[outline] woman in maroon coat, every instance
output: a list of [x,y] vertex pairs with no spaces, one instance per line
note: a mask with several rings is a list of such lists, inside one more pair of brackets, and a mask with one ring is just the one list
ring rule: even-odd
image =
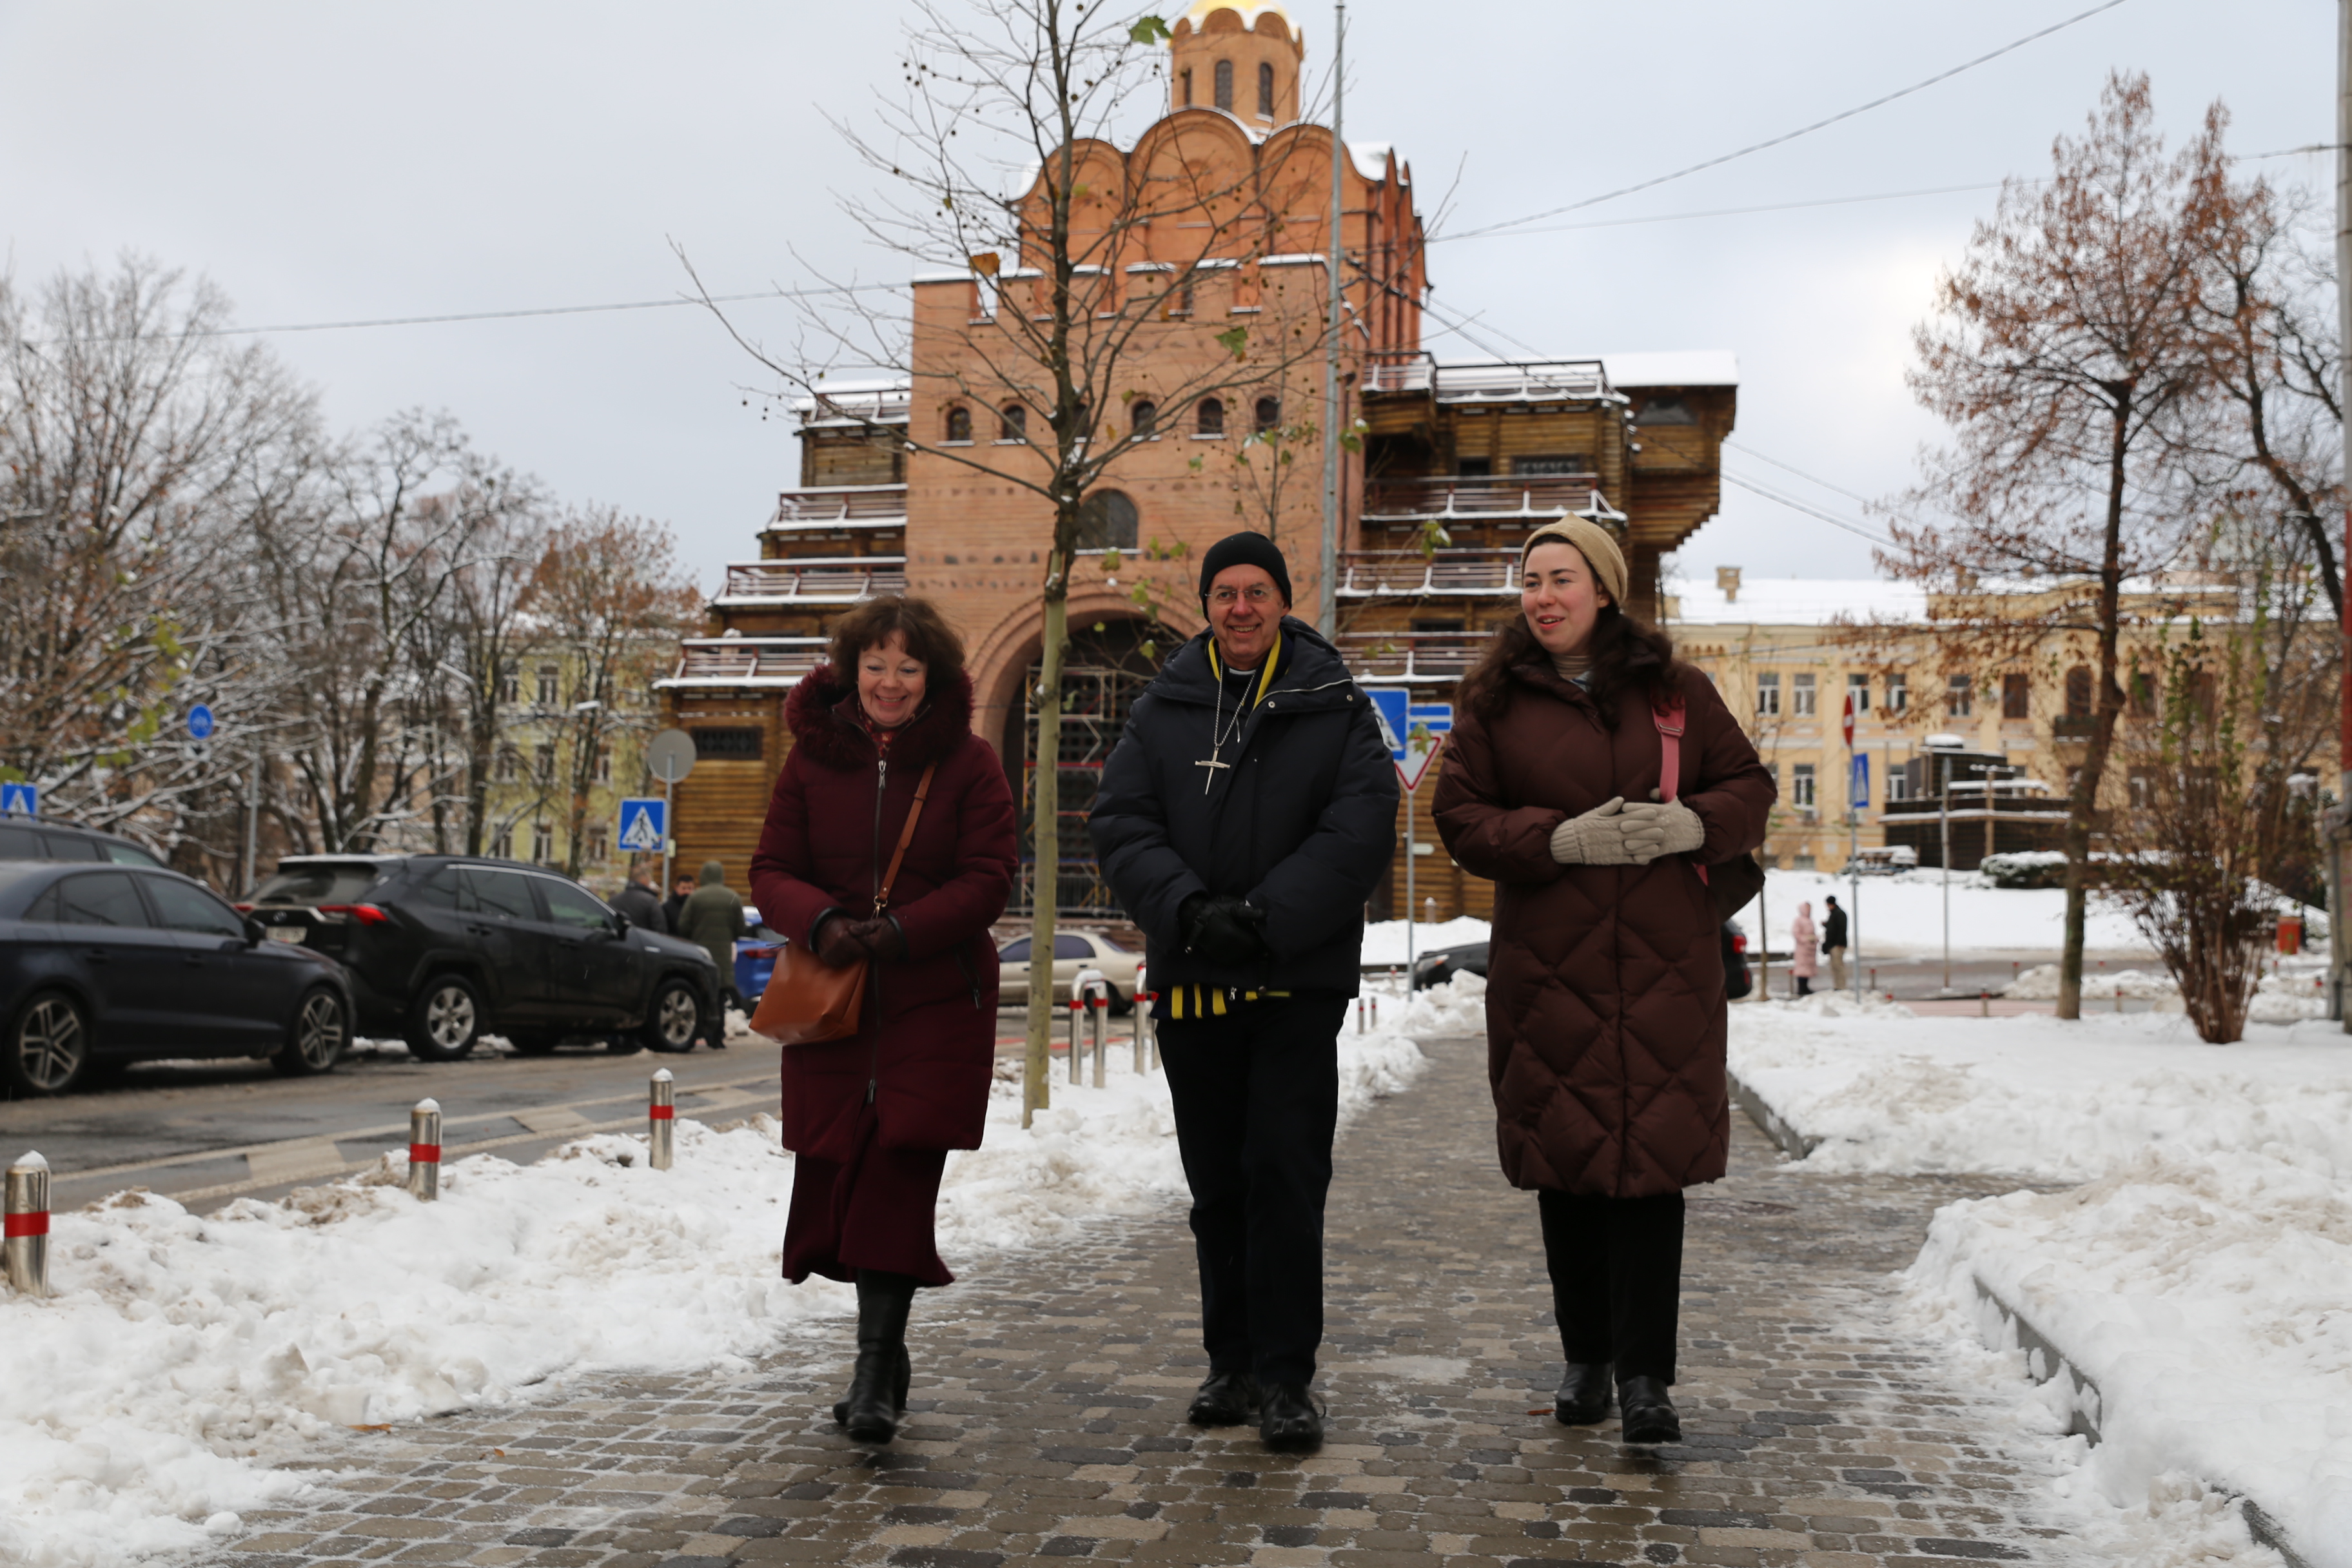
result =
[[[1507,625],[1464,684],[1433,804],[1439,832],[1457,863],[1496,882],[1487,991],[1490,1068],[1503,1171],[1515,1186],[1535,1189],[1568,1368],[1554,1410],[1563,1424],[1598,1423],[1609,1410],[1612,1366],[1627,1442],[1679,1440],[1673,1402],[1684,1188],[1723,1175],[1729,1132],[1725,1069],[1726,1006],[1718,922],[1701,868],[1743,856],[1761,842],[1775,784],[1706,676],[1675,659],[1668,638],[1622,610],[1627,570],[1613,540],[1595,524],[1574,519],[1537,530],[1522,554],[1522,617]],[[1662,788],[1662,731],[1682,721],[1675,787]]]
[[[835,625],[830,661],[800,680],[784,709],[794,742],[773,792],[751,878],[762,921],[834,967],[871,960],[859,1031],[852,1037],[783,1050],[782,1142],[797,1155],[782,1268],[795,1284],[813,1272],[857,1285],[859,1355],[848,1395],[834,1412],[859,1440],[888,1441],[904,1410],[910,1370],[904,1335],[915,1288],[952,1282],[934,1243],[934,1208],[947,1152],[980,1146],[993,1066],[999,962],[988,929],[1004,911],[1015,865],[1014,805],[997,753],[971,731],[971,691],[960,640],[929,602],[890,596],[862,604]],[[876,896],[928,769],[930,784],[884,913],[876,914]]]

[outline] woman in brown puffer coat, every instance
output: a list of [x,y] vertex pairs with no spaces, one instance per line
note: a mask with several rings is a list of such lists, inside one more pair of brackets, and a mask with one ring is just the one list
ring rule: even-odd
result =
[[[1627,569],[1614,542],[1599,526],[1573,518],[1536,531],[1522,553],[1522,608],[1464,682],[1433,806],[1440,835],[1458,864],[1497,883],[1488,971],[1489,1064],[1503,1171],[1515,1186],[1535,1189],[1568,1368],[1554,1411],[1563,1424],[1595,1424],[1608,1414],[1612,1370],[1627,1442],[1677,1441],[1681,1428],[1667,1390],[1674,1381],[1685,1187],[1723,1175],[1729,1132],[1725,1064],[1726,1005],[1718,921],[1700,868],[1741,857],[1761,843],[1776,785],[1706,676],[1676,659],[1665,636],[1622,611]],[[1676,787],[1662,790],[1663,733],[1680,709]]]

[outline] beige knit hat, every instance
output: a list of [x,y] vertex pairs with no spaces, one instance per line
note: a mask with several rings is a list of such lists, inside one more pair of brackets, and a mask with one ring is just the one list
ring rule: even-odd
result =
[[1571,516],[1539,527],[1527,539],[1522,549],[1522,568],[1532,549],[1550,539],[1569,543],[1585,557],[1601,589],[1607,594],[1612,603],[1622,608],[1625,606],[1629,576],[1628,566],[1615,540],[1603,529],[1586,519]]

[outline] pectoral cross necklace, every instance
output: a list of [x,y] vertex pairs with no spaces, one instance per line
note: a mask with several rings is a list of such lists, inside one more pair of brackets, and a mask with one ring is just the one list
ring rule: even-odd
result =
[[1250,708],[1245,691],[1230,731],[1224,727],[1222,721],[1223,671],[1218,671],[1215,703],[1213,710],[1212,753],[1210,758],[1198,761],[1193,765],[1211,771],[1204,773],[1203,795],[1208,795],[1214,782],[1216,769],[1230,771],[1232,765],[1219,760],[1223,745],[1237,739]]

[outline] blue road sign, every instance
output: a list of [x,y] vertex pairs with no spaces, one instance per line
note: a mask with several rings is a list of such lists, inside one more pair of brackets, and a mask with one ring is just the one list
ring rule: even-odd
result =
[[7,783],[0,784],[0,815],[19,815],[36,817],[38,814],[38,787],[29,784]]
[[1366,689],[1366,694],[1372,703],[1375,715],[1380,724],[1383,741],[1390,748],[1393,761],[1403,763],[1407,750],[1406,741],[1411,730],[1411,693],[1406,688],[1391,689]]
[[1865,752],[1857,752],[1853,755],[1850,785],[1850,805],[1856,810],[1867,809],[1869,803],[1870,781],[1869,755]]
[[618,842],[621,847],[634,853],[661,853],[667,836],[667,802],[659,798],[628,797],[620,802]]
[[195,740],[201,742],[208,740],[215,728],[215,716],[208,705],[198,703],[189,710],[186,721],[190,735]]
[[1408,720],[1411,726],[1424,729],[1432,736],[1450,733],[1453,723],[1454,709],[1451,703],[1415,703],[1409,706]]

